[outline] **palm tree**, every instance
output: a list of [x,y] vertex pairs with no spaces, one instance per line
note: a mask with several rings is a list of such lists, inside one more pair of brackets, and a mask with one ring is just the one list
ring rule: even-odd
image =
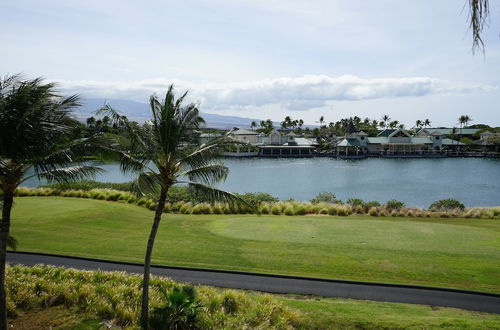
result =
[[251,125],[251,129],[253,130],[257,127],[257,123],[254,121],[252,121],[250,127]]
[[465,124],[466,126],[468,122],[472,120],[468,115],[461,115],[458,119],[458,121],[460,125],[460,138],[459,142],[462,138],[462,129]]
[[391,118],[390,119],[389,115],[384,115],[382,118],[382,122],[384,123],[384,127],[387,128],[388,126],[388,124]]
[[[72,109],[80,105],[78,96],[61,97],[56,93],[54,83],[43,83],[41,78],[30,80],[23,80],[18,76],[8,76],[0,79],[0,191],[3,199],[2,212],[2,218],[0,226],[0,329],[7,329],[7,316],[5,282],[5,272],[6,250],[10,234],[11,214],[14,198],[14,194],[17,187],[31,177],[43,178],[49,181],[64,181],[77,180],[91,176],[101,170],[92,166],[78,166],[72,165],[84,152],[93,139],[81,139],[72,141],[67,138],[72,128],[67,124]],[[31,172],[35,173],[29,176]]]
[[417,120],[415,125],[417,128],[421,128],[423,126],[423,122],[421,120]]
[[428,125],[430,128],[431,123],[432,122],[428,119],[425,119],[423,123],[425,129]]
[[144,264],[144,275],[142,293],[141,326],[147,330],[148,318],[148,307],[149,285],[151,258],[155,239],[159,226],[163,210],[169,190],[173,185],[180,184],[187,185],[192,193],[199,198],[211,201],[243,202],[238,197],[228,192],[211,187],[227,177],[228,169],[217,158],[226,146],[235,142],[226,135],[212,140],[203,145],[199,145],[196,133],[204,123],[195,104],[182,105],[187,92],[176,99],[174,93],[173,84],[168,89],[163,101],[159,100],[155,94],[150,97],[150,106],[152,113],[152,119],[140,129],[134,128],[124,121],[118,113],[110,107],[105,107],[99,111],[107,113],[127,127],[131,142],[128,152],[121,152],[121,167],[124,172],[138,173],[138,177],[132,185],[138,194],[153,194],[157,199],[157,205],[147,246]]

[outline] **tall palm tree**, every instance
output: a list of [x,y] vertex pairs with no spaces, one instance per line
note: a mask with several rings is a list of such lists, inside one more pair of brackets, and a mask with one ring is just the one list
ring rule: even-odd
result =
[[5,272],[6,250],[10,234],[11,214],[15,191],[17,187],[31,177],[43,178],[49,181],[65,181],[83,179],[96,173],[101,170],[92,166],[75,166],[74,163],[85,151],[93,139],[82,139],[71,141],[67,137],[72,127],[67,125],[72,109],[80,105],[78,96],[61,97],[56,93],[54,83],[43,83],[41,78],[30,80],[23,80],[18,76],[8,76],[0,79],[0,189],[3,200],[2,211],[2,219],[0,225],[0,329],[7,329],[7,316],[5,284]]
[[214,139],[200,146],[196,133],[204,123],[195,104],[182,105],[187,93],[175,99],[173,84],[168,89],[164,100],[160,101],[156,95],[152,95],[150,99],[150,106],[152,113],[152,118],[147,124],[140,128],[130,126],[117,112],[110,107],[105,107],[98,112],[109,114],[127,128],[131,142],[128,152],[121,152],[121,167],[124,172],[131,172],[139,175],[132,185],[138,194],[153,194],[157,199],[157,204],[145,256],[142,295],[141,326],[146,330],[148,319],[148,304],[150,269],[153,247],[167,196],[171,187],[177,184],[187,185],[192,193],[202,199],[211,201],[244,202],[236,196],[230,193],[211,186],[223,180],[228,176],[228,169],[217,158],[227,145],[235,142],[227,135]]
[[384,127],[387,128],[388,126],[388,124],[391,118],[390,119],[389,115],[384,115],[382,118],[382,122],[384,123]]
[[257,123],[254,121],[252,121],[250,126],[253,131],[257,126]]
[[462,138],[462,130],[464,125],[466,126],[471,119],[468,115],[461,115],[458,119],[458,121],[460,125],[460,137],[459,142]]
[[431,122],[429,119],[425,119],[423,123],[425,129],[426,128],[427,128],[428,125],[430,128]]

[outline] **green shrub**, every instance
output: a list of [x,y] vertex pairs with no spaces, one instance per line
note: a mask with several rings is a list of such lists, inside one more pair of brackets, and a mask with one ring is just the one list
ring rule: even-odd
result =
[[393,199],[386,202],[385,207],[389,210],[398,210],[405,206],[404,202],[398,201]]
[[440,200],[433,203],[429,206],[429,210],[434,211],[447,211],[451,210],[456,209],[463,211],[465,210],[465,205],[455,199],[442,199],[444,200]]
[[377,201],[369,201],[364,204],[364,206],[368,208],[375,207],[379,207],[382,205]]
[[285,206],[284,213],[284,214],[288,216],[292,216],[294,215],[294,211],[292,207],[291,206],[287,206],[286,208]]
[[198,328],[198,315],[202,306],[201,302],[197,300],[195,288],[191,286],[186,286],[181,288],[175,287],[170,291],[163,288],[159,289],[165,300],[164,305],[153,309],[149,318],[149,324],[152,329],[158,330],[181,329],[194,329]]
[[281,213],[281,207],[277,204],[273,204],[271,208],[271,213],[275,215],[280,215]]
[[256,192],[254,193],[248,192],[250,193],[239,194],[237,193],[236,195],[241,198],[249,204],[255,207],[257,207],[263,203],[274,203],[279,202],[279,199],[267,193]]
[[40,186],[42,187],[55,189],[60,190],[79,190],[88,191],[94,189],[110,189],[124,191],[132,191],[132,182],[119,183],[101,182],[94,181],[90,180],[82,180],[82,181],[63,183],[56,183],[48,185]]
[[340,203],[342,202],[339,200],[337,200],[336,195],[330,192],[322,192],[310,200],[311,203],[316,204],[323,202],[326,203],[333,203],[331,204]]
[[350,198],[347,200],[347,204],[348,204],[354,207],[355,206],[362,206],[364,205],[364,201],[362,199],[356,198]]

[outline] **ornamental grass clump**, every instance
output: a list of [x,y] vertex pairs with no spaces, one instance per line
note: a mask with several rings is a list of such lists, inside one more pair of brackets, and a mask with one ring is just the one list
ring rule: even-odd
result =
[[[13,318],[25,311],[38,310],[55,306],[62,306],[76,312],[84,313],[89,316],[109,321],[119,327],[134,327],[138,324],[141,300],[140,291],[141,277],[120,272],[85,271],[38,265],[33,267],[17,266],[7,266],[6,287],[8,291],[8,298],[7,302],[9,317]],[[183,285],[164,278],[151,276],[150,303],[152,312],[148,322],[155,329],[250,329],[258,328],[283,329],[301,328],[304,322],[300,313],[284,307],[270,295],[262,294],[252,294],[240,291],[217,289],[212,287]]]

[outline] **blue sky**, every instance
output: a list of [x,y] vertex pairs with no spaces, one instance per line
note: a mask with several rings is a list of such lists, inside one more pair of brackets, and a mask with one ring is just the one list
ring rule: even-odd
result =
[[49,80],[58,81],[64,93],[80,93],[83,97],[120,98],[146,102],[152,92],[162,93],[170,83],[175,83],[179,91],[189,89],[191,100],[200,103],[200,108],[206,112],[256,118],[281,120],[286,114],[313,124],[322,114],[328,122],[354,115],[379,119],[385,113],[411,127],[417,119],[429,118],[435,125],[455,125],[459,115],[468,114],[474,122],[500,126],[500,0],[490,0],[490,21],[483,35],[486,46],[486,55],[471,53],[472,40],[467,25],[468,11],[465,0],[319,1],[272,0],[192,1],[67,1],[37,1],[18,0],[0,2],[0,41],[1,49],[0,74],[21,72],[27,77],[43,76]]

